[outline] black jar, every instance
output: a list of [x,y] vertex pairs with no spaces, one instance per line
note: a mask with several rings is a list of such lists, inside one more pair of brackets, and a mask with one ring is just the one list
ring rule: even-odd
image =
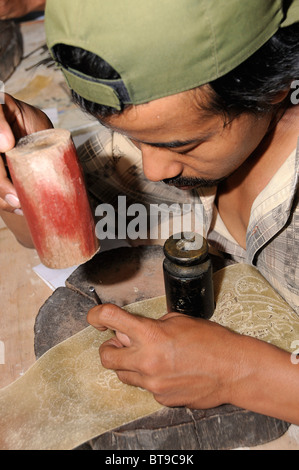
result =
[[176,312],[196,317],[208,319],[213,315],[215,307],[214,297],[212,264],[208,252],[208,246],[204,237],[197,233],[190,232],[173,235],[164,243],[164,251],[165,257],[163,265],[167,307],[168,312]]

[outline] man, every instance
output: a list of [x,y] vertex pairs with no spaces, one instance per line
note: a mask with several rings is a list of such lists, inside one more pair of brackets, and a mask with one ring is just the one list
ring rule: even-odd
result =
[[[115,135],[120,135],[140,150],[145,177],[158,185],[161,181],[185,191],[198,190],[204,206],[209,241],[236,259],[253,264],[298,313],[298,159],[297,147],[299,119],[296,90],[296,79],[298,75],[299,6],[297,0],[285,3],[277,0],[243,2],[239,0],[219,1],[192,0],[143,2],[131,0],[84,2],[65,0],[47,0],[46,25],[49,48],[62,70],[77,102],[88,112],[95,116]],[[203,408],[229,403],[299,424],[299,372],[286,352],[253,338],[238,335],[214,323],[172,313],[157,321],[132,316],[114,305],[94,307],[88,314],[88,321],[98,329],[114,329],[117,335],[99,349],[104,367],[115,369],[121,381],[150,390],[163,405]],[[14,137],[8,123],[17,136],[49,125],[43,116],[41,125],[36,111],[9,98],[2,112],[5,145],[0,141],[0,152],[14,145]],[[20,227],[19,205],[14,190],[3,177],[0,186],[1,208],[9,213],[4,216],[19,240],[29,245],[30,239]]]

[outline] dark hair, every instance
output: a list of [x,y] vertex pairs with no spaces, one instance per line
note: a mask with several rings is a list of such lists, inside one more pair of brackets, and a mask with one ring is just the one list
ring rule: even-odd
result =
[[[229,73],[209,84],[208,102],[205,108],[208,112],[232,116],[238,115],[244,112],[263,113],[273,108],[273,99],[280,92],[290,88],[292,81],[299,78],[299,23],[287,28],[281,29],[264,45],[248,59]],[[58,62],[94,77],[105,79],[115,79],[120,78],[119,74],[106,62],[98,56],[80,48],[58,44],[54,50]],[[72,91],[73,100],[86,112],[98,118],[104,118],[110,115],[120,113],[131,105],[123,105],[120,111],[113,108],[88,101]],[[198,106],[202,109],[202,103],[198,102]]]
[[[237,115],[244,112],[261,113],[269,111],[273,106],[273,101],[279,93],[290,89],[292,81],[299,78],[299,23],[290,27],[279,30],[266,44],[240,65],[227,74],[209,84],[213,92],[209,94],[210,98],[208,108],[213,111],[223,113],[227,115]],[[290,98],[286,98],[286,102],[291,104]]]

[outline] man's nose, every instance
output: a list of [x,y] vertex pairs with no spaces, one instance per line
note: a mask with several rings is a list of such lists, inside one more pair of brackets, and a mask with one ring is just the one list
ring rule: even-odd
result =
[[173,178],[181,174],[183,170],[183,165],[175,157],[175,152],[170,151],[167,149],[163,149],[144,144],[141,144],[140,148],[142,153],[143,169],[144,174],[146,177],[148,179],[155,182],[170,178]]

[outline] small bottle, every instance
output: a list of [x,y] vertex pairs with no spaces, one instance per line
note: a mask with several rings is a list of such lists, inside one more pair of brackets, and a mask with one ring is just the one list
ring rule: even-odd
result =
[[168,312],[176,312],[200,318],[208,319],[213,315],[215,307],[214,297],[212,265],[208,252],[208,246],[206,240],[199,233],[188,232],[171,236],[164,244],[164,251],[165,257],[163,265],[167,307]]

